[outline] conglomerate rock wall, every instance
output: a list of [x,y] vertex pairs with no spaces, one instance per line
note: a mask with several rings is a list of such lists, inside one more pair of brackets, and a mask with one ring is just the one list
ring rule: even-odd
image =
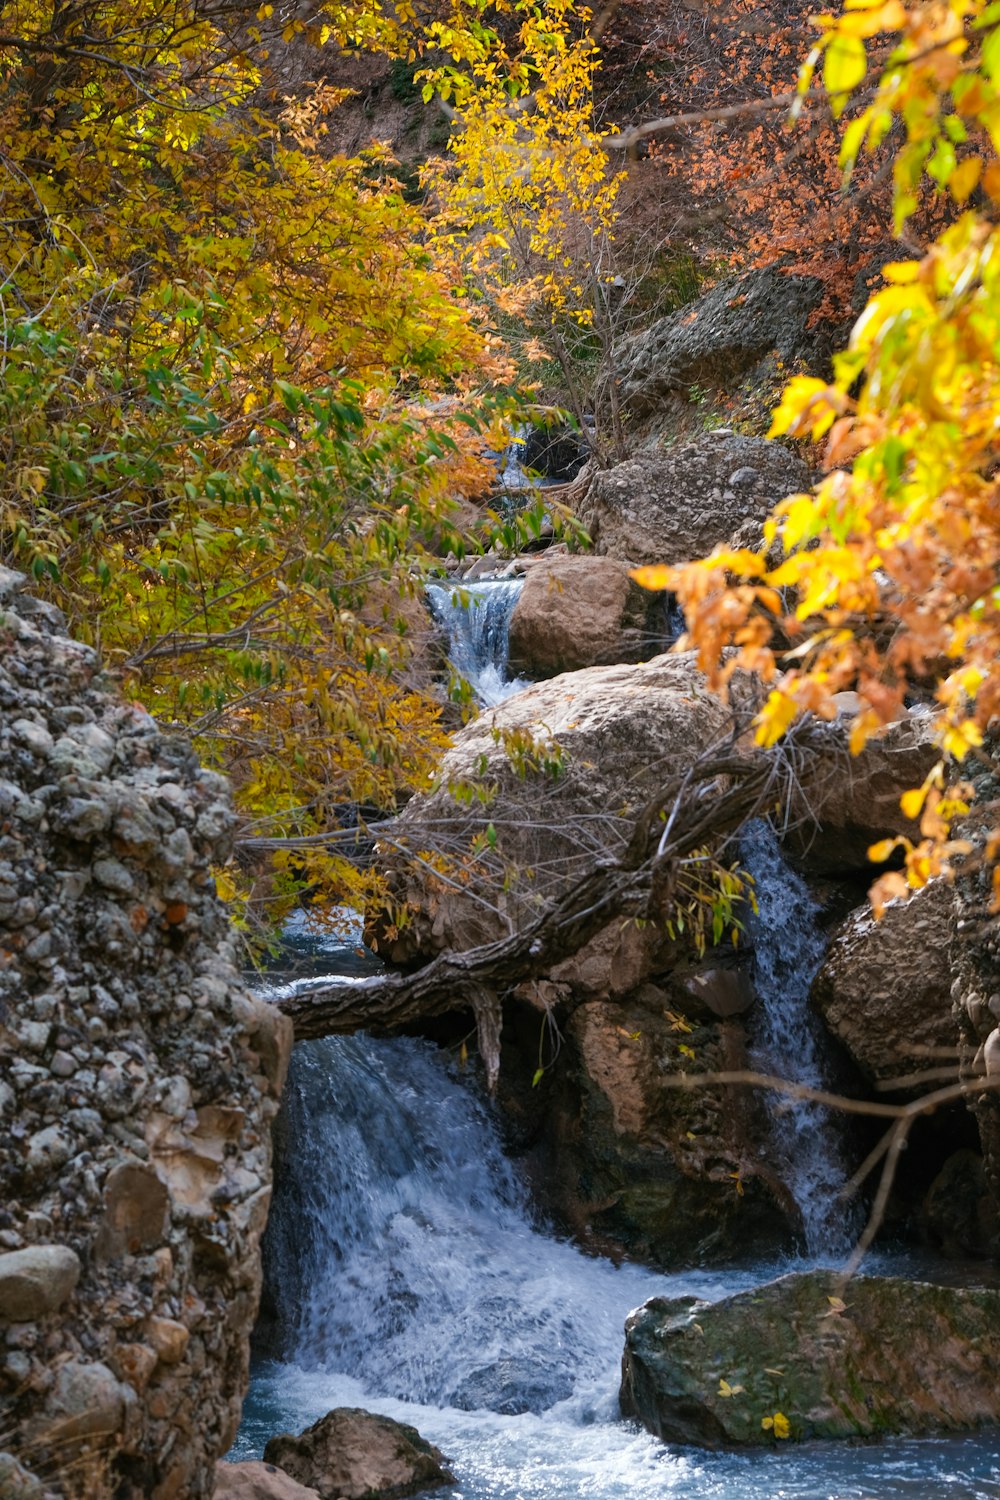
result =
[[185,740],[163,734],[145,711],[105,689],[92,650],[67,638],[58,612],[25,594],[19,576],[0,569],[0,1450],[0,1493],[192,1500],[211,1494],[214,1462],[232,1442],[248,1375],[248,1344],[260,1290],[259,1242],[270,1196],[270,1130],[290,1050],[290,1023],[249,994],[240,980],[233,937],[210,868],[226,857],[234,818],[223,778],[203,769]]

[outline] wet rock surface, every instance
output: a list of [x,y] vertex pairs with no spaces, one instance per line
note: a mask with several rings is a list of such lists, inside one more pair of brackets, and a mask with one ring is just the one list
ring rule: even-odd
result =
[[265,1449],[265,1463],[274,1463],[301,1483],[316,1489],[322,1500],[396,1500],[423,1490],[454,1484],[454,1477],[446,1470],[444,1457],[412,1427],[356,1408],[337,1408],[297,1436],[285,1433],[270,1440]]
[[1000,1291],[944,1287],[892,1278],[854,1277],[846,1286],[831,1272],[796,1273],[711,1305],[690,1298],[650,1300],[627,1319],[621,1395],[622,1412],[639,1420],[664,1441],[708,1446],[769,1444],[777,1439],[859,1438],[965,1430],[1000,1420],[1000,1390],[996,1378],[1000,1349]]
[[527,1172],[550,1213],[589,1249],[665,1267],[725,1262],[749,1253],[772,1254],[792,1249],[798,1225],[794,1207],[763,1154],[750,1145],[765,1133],[758,1099],[750,1091],[703,1087],[692,1089],[667,1086],[687,1069],[724,1070],[749,1067],[744,1026],[738,1021],[721,1021],[688,997],[683,977],[672,976],[645,983],[620,1002],[588,1000],[560,1019],[561,1041],[556,1063],[535,1088],[528,1088],[530,1060],[522,1055],[538,1037],[528,1018],[508,1012],[498,1102],[525,1138],[521,1146]]
[[23,1464],[57,1485],[60,1468],[88,1449],[94,1464],[93,1498],[199,1500],[213,1491],[215,1461],[233,1441],[248,1375],[248,1342],[259,1294],[259,1243],[270,1193],[270,1132],[290,1046],[289,1023],[244,990],[226,912],[215,896],[211,867],[227,858],[234,819],[224,781],[201,767],[186,741],[162,734],[148,714],[105,688],[92,650],[65,637],[59,613],[24,594],[18,575],[0,571],[0,1431],[16,1433]]

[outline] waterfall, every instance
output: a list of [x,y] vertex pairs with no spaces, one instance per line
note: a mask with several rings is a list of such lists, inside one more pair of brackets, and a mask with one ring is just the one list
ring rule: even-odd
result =
[[[267,1234],[268,1265],[280,1268],[281,1345],[300,1366],[347,1371],[381,1394],[405,1400],[511,1413],[544,1410],[570,1395],[576,1374],[565,1353],[586,1361],[607,1334],[585,1298],[566,1284],[567,1270],[598,1268],[567,1246],[542,1241],[532,1226],[522,1188],[502,1150],[486,1105],[448,1073],[435,1046],[411,1038],[380,1041],[360,1036],[304,1044],[297,1049],[286,1104],[286,1133],[296,1143],[294,1171],[278,1194]],[[632,1273],[646,1288],[650,1273]]]
[[[866,1446],[812,1444],[784,1454],[700,1453],[670,1447],[619,1419],[617,1396],[624,1321],[630,1309],[653,1295],[715,1298],[765,1280],[787,1265],[665,1274],[584,1255],[537,1223],[501,1143],[491,1107],[443,1052],[421,1039],[358,1036],[298,1044],[279,1120],[280,1149],[273,1207],[264,1242],[269,1359],[258,1353],[233,1459],[258,1458],[270,1435],[303,1429],[335,1406],[363,1407],[413,1424],[445,1453],[459,1481],[454,1500],[771,1500],[777,1488],[791,1500],[874,1493],[897,1500],[983,1500],[997,1474],[992,1437]],[[362,961],[343,936],[314,940],[314,973],[356,973]],[[300,975],[309,938],[296,933]]]
[[468,680],[479,703],[484,706],[495,705],[527,685],[526,678],[509,680],[507,674],[510,619],[523,585],[523,578],[454,585],[430,584],[427,592],[432,613],[436,621],[447,632],[449,659],[455,671]]
[[[782,855],[775,832],[766,821],[754,821],[744,829],[740,839],[740,861],[754,880],[758,910],[746,923],[753,948],[753,971],[758,1000],[751,1058],[756,1068],[817,1088],[825,1087],[819,1026],[809,1007],[809,991],[825,953],[825,939],[817,921],[818,910],[804,882],[790,869]],[[825,1107],[809,1102],[791,1104],[781,1095],[769,1095],[771,1128],[769,1144],[778,1173],[790,1190],[801,1213],[807,1249],[812,1254],[843,1252],[853,1240],[849,1212],[836,1198],[847,1177],[837,1119]]]

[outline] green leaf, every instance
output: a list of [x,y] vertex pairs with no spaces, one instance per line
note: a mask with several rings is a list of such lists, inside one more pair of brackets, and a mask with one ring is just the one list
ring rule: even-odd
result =
[[532,1081],[532,1087],[537,1087],[544,1077],[544,1069],[540,1067],[534,1073]]
[[831,107],[835,117],[841,113],[847,102],[847,97],[865,78],[867,71],[867,57],[864,43],[860,38],[836,34],[826,49],[823,70],[824,85],[831,98]]
[[1000,26],[989,33],[982,45],[981,61],[982,69],[992,82],[996,82],[1000,73]]

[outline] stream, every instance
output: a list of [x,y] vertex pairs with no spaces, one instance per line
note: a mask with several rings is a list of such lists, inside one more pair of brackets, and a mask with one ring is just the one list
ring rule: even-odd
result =
[[[625,1317],[652,1295],[722,1297],[791,1270],[841,1261],[856,1228],[830,1206],[846,1176],[835,1120],[811,1104],[775,1111],[770,1149],[801,1211],[809,1258],[667,1274],[586,1255],[541,1221],[504,1150],[492,1105],[456,1061],[426,1040],[356,1036],[297,1045],[279,1123],[282,1159],[265,1242],[265,1295],[252,1383],[232,1459],[259,1458],[268,1439],[281,1431],[298,1432],[336,1406],[358,1406],[410,1423],[442,1450],[458,1480],[454,1500],[906,1500],[1000,1500],[1000,1466],[994,1433],[947,1439],[894,1440],[877,1445],[809,1444],[748,1454],[670,1448],[618,1415],[618,1389]],[[825,947],[809,893],[787,865],[769,825],[753,824],[741,835],[741,859],[755,879],[758,911],[749,925],[758,998],[754,1059],[804,1082],[822,1082],[821,1053],[808,1010],[808,989]],[[495,704],[524,685],[507,677],[507,634],[520,580],[430,586],[430,606],[448,637],[450,661],[483,705]],[[365,974],[375,962],[347,925],[319,939],[293,921],[272,987]],[[870,1272],[934,1275],[926,1260],[869,1256]]]
[[[270,1435],[300,1430],[335,1406],[360,1406],[411,1423],[444,1451],[457,1478],[454,1500],[635,1500],[676,1495],[681,1500],[995,1500],[1000,1494],[1000,1466],[993,1433],[943,1440],[896,1440],[876,1446],[813,1444],[753,1453],[712,1453],[667,1447],[618,1416],[617,1394],[623,1323],[630,1309],[654,1293],[712,1298],[762,1282],[791,1267],[772,1263],[668,1275],[585,1255],[541,1223],[503,1150],[491,1106],[453,1060],[427,1041],[407,1038],[377,1040],[361,1035],[298,1045],[282,1111],[286,1156],[265,1241],[270,1306],[269,1358],[257,1358],[233,1459],[259,1457]],[[311,973],[359,973],[367,962],[350,939],[305,940],[293,933],[290,947],[314,952]],[[869,1270],[915,1270],[883,1257],[869,1261]]]

